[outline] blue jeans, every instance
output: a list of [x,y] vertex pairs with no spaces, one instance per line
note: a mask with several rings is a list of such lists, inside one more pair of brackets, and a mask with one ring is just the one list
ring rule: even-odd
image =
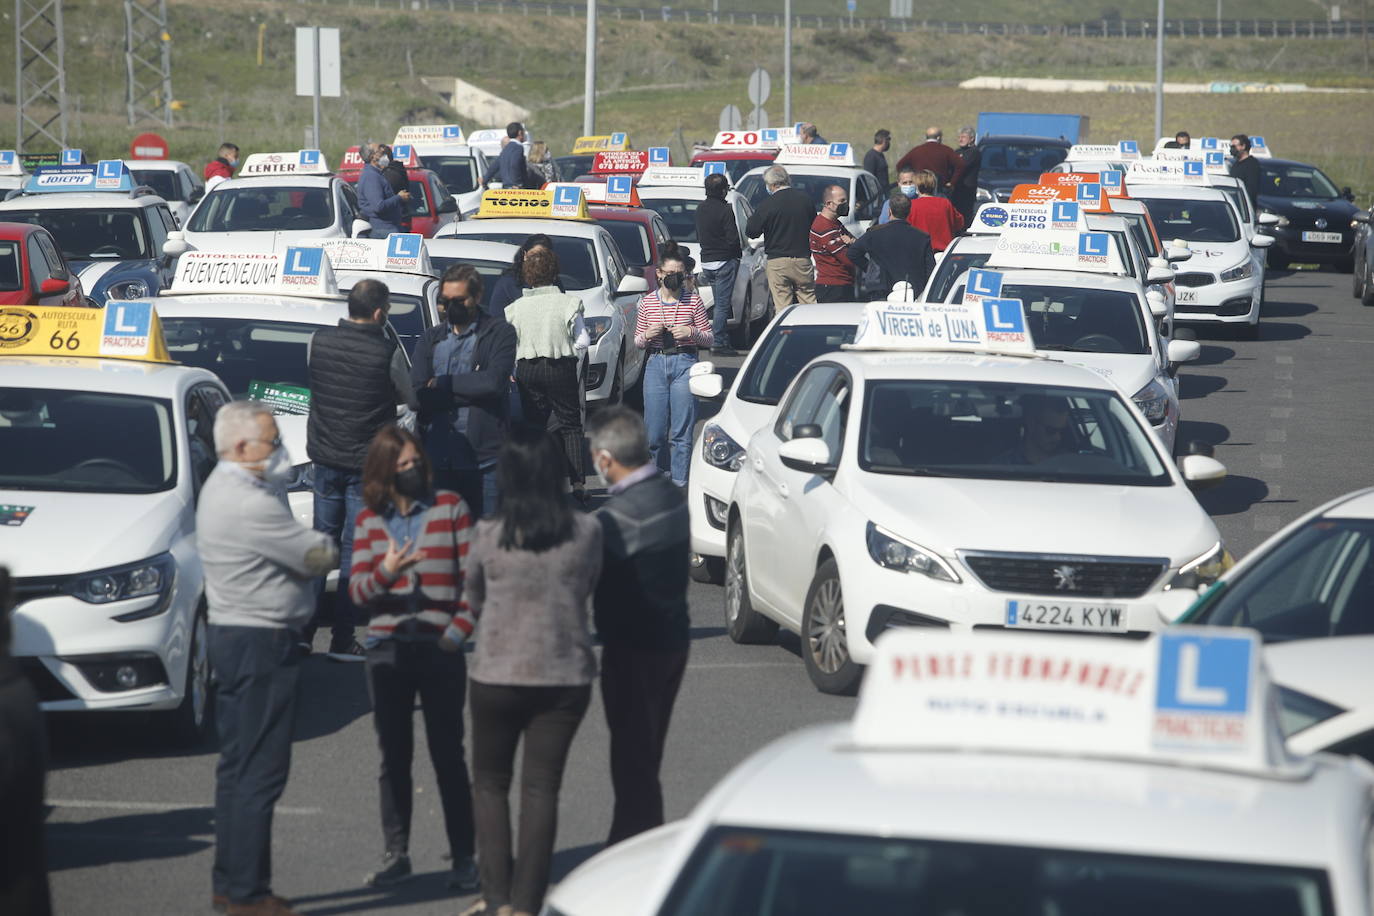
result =
[[498,510],[500,500],[496,477],[496,464],[483,468],[457,469],[441,468],[433,470],[435,489],[446,489],[458,493],[468,505],[468,509],[474,520],[491,517]]
[[666,355],[654,350],[647,358],[644,370],[643,390],[644,412],[651,463],[663,470],[670,470],[673,483],[686,487],[690,462],[690,453],[695,417],[695,399],[689,388],[689,372],[697,360],[696,355],[683,353]]
[[[732,311],[733,292],[740,263],[740,259],[730,259],[717,269],[703,269],[701,273],[704,280],[710,284],[713,292],[714,300],[711,322],[715,348],[725,347],[729,346],[727,323]],[[742,319],[748,321],[747,315]]]
[[301,655],[296,650],[297,635],[283,627],[209,626],[208,652],[215,675],[215,696],[220,752],[216,773],[215,812],[216,849],[212,873],[212,892],[238,904],[256,902],[271,893],[271,830],[274,805],[283,792],[288,777]]
[[[354,606],[348,595],[348,584],[356,519],[363,507],[361,488],[361,474],[337,469],[316,463],[314,467],[314,529],[330,536],[340,546],[340,562],[334,621],[331,627],[331,643],[336,647],[346,647],[352,643],[356,616]],[[316,586],[317,603],[315,617],[305,631],[305,639],[311,642],[318,627],[324,603],[325,578],[321,577]]]

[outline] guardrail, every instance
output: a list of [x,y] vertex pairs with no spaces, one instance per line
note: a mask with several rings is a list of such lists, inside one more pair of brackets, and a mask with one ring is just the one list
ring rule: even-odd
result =
[[[808,14],[792,16],[794,29],[853,29],[971,35],[1124,38],[1153,38],[1156,34],[1156,20],[1103,19],[1064,24],[1046,23],[966,22]],[[1203,38],[1299,38],[1322,39],[1352,38],[1374,33],[1374,22],[1349,20],[1195,19],[1167,19],[1164,30],[1166,37]],[[585,4],[561,2],[532,2],[528,0],[308,0],[334,6],[421,11],[428,10],[570,17],[585,16]],[[776,11],[690,9],[667,6],[651,8],[602,5],[597,8],[599,16],[611,19],[782,27],[783,15]]]

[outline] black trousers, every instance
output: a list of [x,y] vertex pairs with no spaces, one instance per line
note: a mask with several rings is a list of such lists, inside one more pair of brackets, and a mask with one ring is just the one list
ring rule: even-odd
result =
[[382,760],[379,781],[381,818],[386,851],[408,854],[413,804],[413,721],[416,695],[420,698],[431,762],[434,766],[451,854],[455,862],[474,854],[474,829],[469,772],[465,761],[463,710],[467,682],[464,652],[445,653],[436,642],[385,640],[367,651],[365,666]]
[[817,302],[822,303],[847,302],[854,301],[854,290],[852,285],[824,285],[817,283],[815,289]]
[[655,651],[608,644],[603,649],[600,678],[605,712],[610,734],[610,764],[615,803],[608,844],[614,844],[664,823],[664,806],[659,774],[673,707],[686,669],[688,651]]
[[[548,884],[557,826],[558,797],[569,748],[590,702],[591,685],[548,687],[494,685],[473,681],[470,688],[473,735],[474,802],[483,897],[491,911],[508,903],[516,911],[539,913]],[[516,748],[524,737],[518,846],[512,841],[509,798]]]
[[516,362],[515,374],[526,422],[546,429],[561,442],[567,462],[569,479],[572,484],[580,484],[585,480],[584,455],[586,448],[583,435],[581,384],[576,356],[555,359],[545,358],[523,359]]

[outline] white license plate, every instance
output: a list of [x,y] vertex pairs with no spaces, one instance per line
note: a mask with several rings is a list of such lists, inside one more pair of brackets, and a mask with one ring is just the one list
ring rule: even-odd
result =
[[1342,234],[1337,232],[1327,232],[1305,231],[1301,234],[1303,242],[1330,243],[1340,243],[1342,240]]
[[1196,289],[1182,288],[1176,288],[1176,304],[1195,304],[1198,300],[1198,293]]
[[1006,610],[1006,624],[1009,628],[1120,633],[1127,632],[1127,607],[1116,604],[1098,604],[1049,600],[1008,600]]

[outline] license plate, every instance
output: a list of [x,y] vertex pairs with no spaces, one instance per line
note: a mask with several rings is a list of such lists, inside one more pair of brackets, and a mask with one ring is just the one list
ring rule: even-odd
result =
[[1006,612],[1006,624],[1009,628],[1120,633],[1127,632],[1127,609],[1124,605],[1046,600],[1008,600]]
[[1340,243],[1342,240],[1342,234],[1337,232],[1328,232],[1304,231],[1301,238],[1305,242],[1328,243]]
[[1196,289],[1178,288],[1176,291],[1176,304],[1195,304],[1198,300],[1198,293]]

